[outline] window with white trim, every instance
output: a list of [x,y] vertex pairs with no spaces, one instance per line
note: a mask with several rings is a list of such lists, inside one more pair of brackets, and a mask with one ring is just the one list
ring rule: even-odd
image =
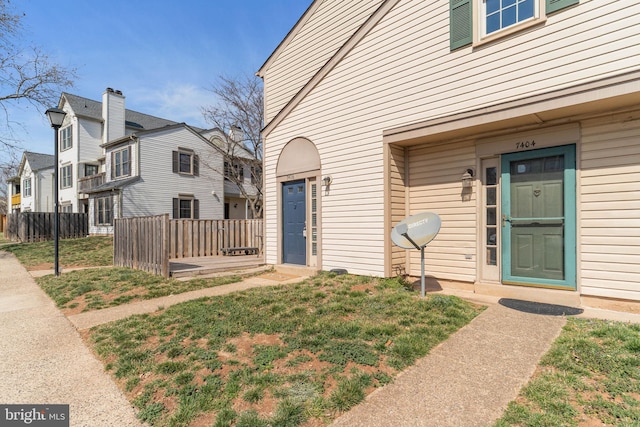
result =
[[22,196],[25,197],[30,197],[31,195],[31,178],[27,178],[23,180],[22,192]]
[[112,225],[113,221],[113,200],[112,196],[106,196],[102,197],[95,198],[95,225]]
[[60,151],[64,151],[70,149],[72,146],[72,126],[70,125],[60,130]]
[[65,188],[71,188],[73,184],[72,175],[72,165],[70,164],[60,168],[60,188],[64,189]]
[[485,37],[492,39],[494,35],[507,34],[540,22],[548,15],[555,12],[579,3],[579,0],[450,0],[450,49],[454,50],[471,44],[475,42],[482,42]]
[[130,146],[122,149],[115,151],[111,153],[111,177],[114,179],[131,175],[131,151]]
[[194,198],[192,195],[179,195],[178,197],[173,199],[173,219],[199,219],[199,200]]
[[187,149],[180,149],[177,151],[173,151],[172,159],[173,167],[172,169],[174,173],[186,174],[188,175],[199,176],[199,159],[197,155],[191,150]]
[[481,0],[481,17],[483,28],[482,35],[487,35],[512,26],[519,23],[532,19],[536,16],[535,9],[539,0]]

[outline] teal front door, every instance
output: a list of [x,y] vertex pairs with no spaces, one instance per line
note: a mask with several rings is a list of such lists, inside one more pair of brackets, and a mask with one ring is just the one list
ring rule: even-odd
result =
[[502,283],[569,289],[576,289],[576,236],[575,175],[575,145],[564,146],[502,155]]

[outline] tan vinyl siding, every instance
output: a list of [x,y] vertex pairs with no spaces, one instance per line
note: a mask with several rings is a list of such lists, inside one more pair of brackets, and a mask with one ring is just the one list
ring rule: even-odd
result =
[[[343,109],[357,106],[362,115],[384,106],[390,116],[384,118],[406,124],[475,109],[599,79],[605,76],[639,68],[636,46],[640,45],[640,26],[636,25],[640,15],[640,7],[630,8],[631,3],[639,4],[635,1],[623,2],[588,2],[549,17],[545,25],[501,41],[486,45],[477,50],[464,49],[451,53],[448,42],[448,1],[431,2],[426,7],[424,2],[401,2],[350,54],[332,73],[335,84],[331,91],[322,91],[327,99],[317,99],[331,108],[325,114],[343,114]],[[317,114],[306,119],[324,119],[325,115]]]
[[351,0],[347,2],[339,0],[324,0],[316,11],[282,53],[278,56],[265,75],[265,85],[268,89],[265,95],[265,110],[267,124],[337,51],[380,4],[382,0]]
[[581,220],[580,235],[581,293],[587,295],[639,300],[640,267],[640,111],[633,115],[618,116],[618,120],[607,119],[596,120],[584,123],[583,132],[581,164],[580,214]]
[[[390,209],[390,223],[385,237],[390,240],[389,234],[393,226],[397,224],[406,217],[407,206],[405,181],[406,169],[406,153],[404,148],[395,146],[389,146],[389,164],[388,168],[389,186],[388,190],[389,198],[385,203]],[[388,273],[394,276],[404,274],[406,271],[407,251],[403,249],[391,244],[390,257],[390,267],[391,269]]]
[[[475,144],[471,141],[433,147],[413,148],[409,150],[409,197],[411,208],[410,215],[426,211],[435,212],[441,217],[442,225],[439,234],[425,249],[425,268],[429,275],[442,279],[457,280],[471,282],[475,280],[476,258],[476,188],[471,194],[469,200],[463,200],[461,178],[463,171],[467,168],[475,166]],[[418,276],[420,272],[420,255],[417,251],[411,251],[410,268],[411,275]],[[465,259],[465,255],[471,255],[470,259]]]
[[[322,196],[322,269],[340,268],[348,260],[350,273],[384,275],[384,246],[389,240],[385,233],[384,203],[393,195],[384,194],[385,182],[382,133],[386,130],[544,93],[556,89],[578,85],[640,68],[637,58],[637,47],[640,43],[640,26],[636,24],[640,16],[640,0],[583,2],[577,6],[549,16],[545,23],[476,49],[463,48],[451,53],[449,46],[448,0],[428,2],[412,0],[399,2],[318,84],[267,136],[265,142],[265,206],[267,263],[277,263],[279,185],[275,173],[279,153],[287,142],[297,137],[306,137],[316,145],[321,159],[322,174],[334,177],[330,191]],[[406,215],[430,209],[443,216],[443,230],[430,248],[443,249],[427,255],[427,271],[434,276],[453,280],[474,281],[476,277],[476,187],[470,202],[461,202],[461,176],[465,168],[476,167],[475,153],[471,142],[435,149],[411,150],[409,210]],[[267,95],[281,91],[296,74],[297,69],[273,68],[267,71],[279,79],[265,78]],[[281,54],[303,59],[303,43],[295,50],[292,45]],[[419,272],[419,255],[416,250],[411,259],[412,271]]]

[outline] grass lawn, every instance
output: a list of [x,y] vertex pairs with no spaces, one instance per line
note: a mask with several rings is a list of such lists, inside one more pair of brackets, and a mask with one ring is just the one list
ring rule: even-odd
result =
[[67,315],[119,305],[141,300],[149,299],[242,281],[243,276],[235,275],[204,279],[195,279],[187,281],[179,281],[128,268],[111,267],[107,268],[72,271],[57,277],[52,275],[36,278],[37,282],[63,312]]
[[628,426],[640,426],[640,325],[608,321],[575,319],[570,318],[561,335],[540,362],[537,372],[515,401],[510,404],[502,419],[496,423],[495,427],[516,426]]
[[[59,263],[61,268],[95,266],[108,266],[113,264],[113,238],[108,236],[93,236],[77,239],[64,239],[59,241]],[[2,246],[2,250],[13,253],[27,270],[53,269],[54,253],[54,241],[48,241],[44,242],[22,243],[14,243]]]
[[481,312],[482,308],[451,296],[431,295],[423,299],[400,280],[324,273],[298,284],[256,289],[178,304],[151,314],[135,316],[86,331],[85,337],[139,411],[139,418],[155,426],[317,426],[324,425],[365,398],[367,394],[393,380],[396,375]]

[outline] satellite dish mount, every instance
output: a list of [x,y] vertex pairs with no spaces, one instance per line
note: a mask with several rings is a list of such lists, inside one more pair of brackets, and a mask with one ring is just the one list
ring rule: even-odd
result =
[[394,244],[405,249],[410,249],[414,248],[421,251],[421,296],[425,297],[425,279],[424,256],[424,249],[429,242],[434,239],[439,231],[441,224],[440,218],[437,214],[429,212],[424,212],[406,218],[396,225],[391,232],[391,237]]

